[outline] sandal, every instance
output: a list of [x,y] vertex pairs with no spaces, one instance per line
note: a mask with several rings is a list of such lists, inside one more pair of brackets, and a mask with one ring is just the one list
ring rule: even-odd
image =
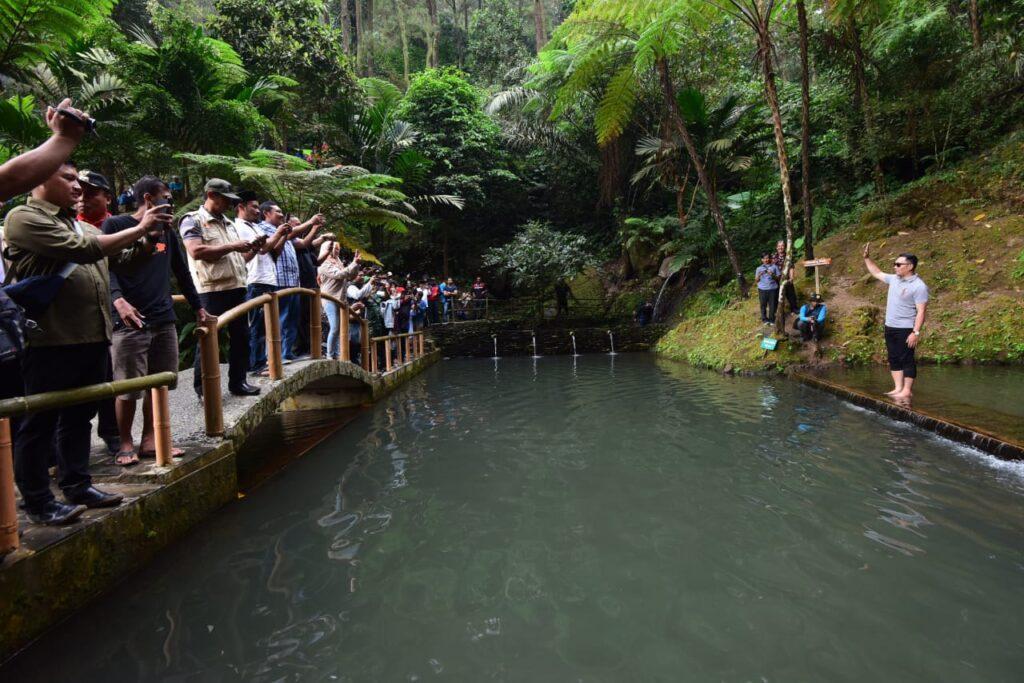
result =
[[113,463],[122,467],[130,467],[139,463],[139,454],[133,449],[131,450],[118,450],[113,456]]

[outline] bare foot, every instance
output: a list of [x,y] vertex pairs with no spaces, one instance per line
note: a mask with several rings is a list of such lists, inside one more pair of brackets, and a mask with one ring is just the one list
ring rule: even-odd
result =
[[892,397],[895,402],[901,405],[910,405],[912,398],[912,393],[908,392],[901,392],[892,396]]
[[900,393],[902,390],[899,388],[895,388],[889,392],[885,392],[885,395],[893,397]]

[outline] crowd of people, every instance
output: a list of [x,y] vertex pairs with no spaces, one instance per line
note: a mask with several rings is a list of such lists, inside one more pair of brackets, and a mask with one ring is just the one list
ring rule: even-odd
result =
[[[346,303],[350,313],[349,340],[340,339],[338,304],[323,296],[323,311],[311,322],[311,308],[295,293],[279,297],[283,362],[311,355],[310,323],[327,327],[323,352],[330,358],[340,358],[340,344],[349,343],[350,359],[361,361],[361,318],[375,337],[419,331],[428,325],[480,316],[489,293],[481,277],[462,289],[452,279],[397,277],[374,263],[364,263],[358,250],[347,257],[320,213],[303,219],[285,212],[276,200],[216,178],[206,181],[199,207],[176,220],[175,205],[184,199],[182,181],[146,175],[118,194],[103,174],[76,166],[69,157],[88,128],[89,117],[66,100],[45,115],[53,134],[45,144],[0,166],[0,200],[29,192],[26,201],[7,212],[0,237],[0,364],[0,398],[63,390],[179,369],[179,341],[172,292],[172,279],[201,325],[252,298],[293,287],[316,288]],[[31,413],[13,425],[15,477],[28,518],[40,524],[67,524],[88,508],[117,506],[123,497],[94,487],[89,471],[93,419],[99,411],[98,430],[116,464],[128,467],[156,454],[148,392],[130,392],[107,401]],[[268,374],[263,306],[228,323],[228,389],[233,395],[252,396],[260,392],[251,377]],[[193,389],[202,400],[200,356],[197,348]],[[55,467],[64,502],[57,501],[51,489],[50,467]],[[132,432],[140,399],[144,417],[141,435]]]

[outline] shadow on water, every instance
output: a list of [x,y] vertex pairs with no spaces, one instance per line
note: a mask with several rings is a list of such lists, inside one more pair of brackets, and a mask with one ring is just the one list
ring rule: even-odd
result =
[[356,418],[365,409],[356,407],[342,409],[280,412],[267,417],[249,436],[240,449],[238,459],[239,490],[246,492],[264,483],[274,475]]
[[41,639],[0,673],[10,681],[379,681],[406,680],[601,681],[813,680],[1018,681],[1024,647],[1019,635],[1024,601],[1024,466],[1002,463],[785,379],[728,378],[633,354],[453,361],[438,365],[315,446],[303,457],[212,519],[106,598]]

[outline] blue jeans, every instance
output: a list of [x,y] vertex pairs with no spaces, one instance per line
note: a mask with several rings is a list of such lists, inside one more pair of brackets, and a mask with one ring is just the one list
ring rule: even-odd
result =
[[326,299],[322,299],[322,306],[329,322],[329,332],[327,338],[327,357],[334,359],[338,359],[340,352],[339,340],[340,326],[340,313],[338,304],[332,301]]
[[292,360],[296,357],[294,349],[298,336],[298,329],[300,322],[300,294],[293,294],[284,297],[279,300],[281,332],[282,336],[282,358]]
[[[263,370],[267,365],[267,352],[265,332],[264,310],[262,306],[251,310],[248,314],[250,360],[249,369],[253,372]],[[257,297],[274,291],[279,288],[273,285],[259,284],[249,284],[247,288],[246,297],[247,301]]]

